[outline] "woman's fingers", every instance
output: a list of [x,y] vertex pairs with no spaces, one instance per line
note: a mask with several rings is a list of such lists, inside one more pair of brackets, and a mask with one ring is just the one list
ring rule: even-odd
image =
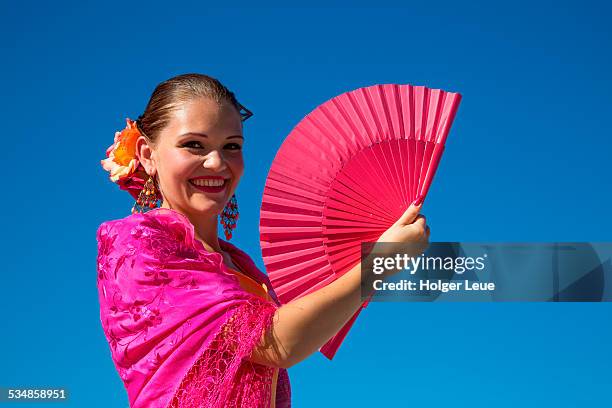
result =
[[414,224],[416,224],[420,225],[424,228],[426,225],[426,219],[425,215],[419,214],[414,222]]
[[417,206],[413,204],[411,204],[405,212],[400,217],[396,223],[398,225],[405,225],[410,224],[414,221],[418,214],[421,208],[422,204],[421,204]]
[[426,217],[423,215],[418,215],[412,226],[416,227],[423,238],[427,240],[429,239],[429,235],[430,231],[429,227],[426,222]]

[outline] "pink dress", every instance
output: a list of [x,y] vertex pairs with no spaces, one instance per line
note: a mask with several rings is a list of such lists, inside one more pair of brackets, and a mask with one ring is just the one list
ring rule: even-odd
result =
[[[264,332],[270,327],[275,311],[280,305],[266,275],[259,270],[247,254],[228,242],[219,239],[223,251],[229,253],[240,272],[268,291],[265,297],[246,287],[239,274],[224,265],[222,254],[207,251],[199,240],[195,239],[193,226],[186,216],[174,210],[159,208],[143,214],[133,214],[124,218],[102,223],[97,232],[98,247],[97,280],[102,325],[117,370],[126,388],[130,404],[132,408],[224,407],[266,408],[270,406],[276,368],[246,361]],[[280,368],[277,374],[275,403],[277,408],[290,408],[291,391],[287,370]]]

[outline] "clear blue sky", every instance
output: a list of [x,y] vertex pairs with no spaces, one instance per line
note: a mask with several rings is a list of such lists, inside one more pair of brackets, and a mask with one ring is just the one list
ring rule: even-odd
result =
[[[66,386],[71,391],[70,407],[126,407],[127,397],[111,360],[99,320],[96,286],[96,227],[103,221],[128,215],[133,200],[109,181],[98,163],[127,116],[138,117],[156,83],[182,72],[200,72],[219,77],[255,115],[246,125],[246,172],[237,193],[241,214],[234,240],[263,268],[258,237],[259,204],[266,176],[275,152],[294,125],[317,105],[342,92],[377,83],[410,83],[460,92],[464,97],[425,208],[434,241],[612,241],[610,209],[612,83],[610,5],[604,2],[404,2],[403,6],[377,1],[377,9],[353,2],[351,9],[332,2],[309,3],[320,8],[279,8],[270,6],[209,7],[206,2],[101,2],[96,6],[75,2],[25,2],[0,4],[0,41],[3,57],[0,69],[4,183],[1,306],[3,320],[0,386]],[[366,308],[332,363],[318,354],[290,369],[295,407],[323,406],[538,407],[608,406],[609,402],[612,331],[612,304],[450,304],[376,303]]]

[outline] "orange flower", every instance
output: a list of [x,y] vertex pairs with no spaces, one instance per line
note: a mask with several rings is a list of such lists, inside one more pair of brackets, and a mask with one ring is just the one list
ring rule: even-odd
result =
[[110,177],[111,181],[116,182],[120,179],[131,175],[136,169],[139,163],[136,157],[136,141],[141,134],[137,128],[136,123],[128,118],[126,121],[126,128],[120,132],[116,132],[114,142],[106,151],[107,158],[101,161],[102,167],[106,170],[110,172]]

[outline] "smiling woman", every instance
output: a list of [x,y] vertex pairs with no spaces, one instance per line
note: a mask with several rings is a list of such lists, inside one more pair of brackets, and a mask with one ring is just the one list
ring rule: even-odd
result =
[[[243,121],[251,115],[218,80],[199,74],[185,74],[157,85],[143,114],[135,122],[128,119],[126,130],[118,132],[101,165],[110,173],[110,179],[138,199],[131,216],[102,223],[98,229],[98,289],[102,327],[109,343],[113,360],[127,390],[130,406],[137,408],[203,407],[290,408],[290,387],[287,369],[315,352],[342,328],[361,306],[361,269],[360,264],[327,286],[281,306],[266,274],[259,270],[248,255],[218,236],[219,215],[228,240],[238,217],[235,190],[243,174]],[[421,206],[413,204],[385,234],[386,242],[411,242],[418,252],[427,240],[429,233],[423,217],[417,215]]]
[[251,115],[219,81],[204,75],[188,73],[163,82],[155,89],[143,114],[117,135],[102,164],[111,174],[111,179],[147,205],[136,206],[131,216],[103,223],[98,230],[98,283],[102,325],[110,345],[113,359],[126,387],[131,407],[191,407],[199,406],[290,407],[290,387],[286,369],[271,364],[263,365],[247,360],[280,305],[267,278],[244,252],[218,237],[217,218],[221,213],[227,239],[238,215],[234,193],[244,171],[242,151],[244,140],[242,122]]

